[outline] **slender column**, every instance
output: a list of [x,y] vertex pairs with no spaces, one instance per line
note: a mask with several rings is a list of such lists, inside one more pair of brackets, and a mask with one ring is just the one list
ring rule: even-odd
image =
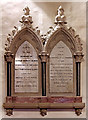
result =
[[80,96],[80,84],[81,86],[80,79],[80,68],[81,70],[80,66],[81,68],[81,63],[83,59],[83,54],[77,54],[75,55],[76,63],[76,96]]
[[46,96],[46,62],[42,62],[42,96]]
[[11,96],[11,62],[7,62],[7,96]]
[[76,65],[76,96],[80,96],[80,62],[77,62]]
[[5,56],[5,60],[7,64],[7,96],[11,96],[11,66],[13,55],[9,50],[8,52],[6,52],[4,56]]
[[44,51],[40,54],[39,55],[41,59],[42,72],[42,96],[46,96],[46,66],[47,58],[49,55]]

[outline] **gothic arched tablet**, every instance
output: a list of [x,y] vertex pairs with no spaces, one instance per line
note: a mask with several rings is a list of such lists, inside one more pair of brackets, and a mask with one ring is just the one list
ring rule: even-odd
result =
[[[8,34],[7,40],[5,48],[6,52],[5,55],[6,61],[8,65],[8,70],[7,74],[10,72],[9,75],[7,75],[7,78],[9,84],[7,85],[9,89],[7,92],[8,92],[8,95],[17,96],[38,96],[42,95],[42,88],[40,87],[41,83],[41,62],[39,56],[43,48],[43,46],[40,37],[40,29],[39,31],[38,27],[34,28],[32,26],[32,22],[33,24],[32,18],[29,12],[30,12],[29,8],[28,7],[24,9],[25,12],[20,22],[21,22],[21,26],[19,27],[14,26],[14,29],[13,29],[11,34]],[[7,55],[9,60],[8,62],[7,57]],[[12,55],[13,57],[10,56]]]
[[15,83],[14,81],[15,87],[15,92],[18,93],[27,93],[25,92],[29,93],[27,92],[32,93],[38,93],[39,91],[39,86],[38,71],[39,73],[38,65],[39,67],[38,62],[38,58],[37,54],[35,50],[31,44],[29,42],[25,41],[18,49],[15,56]]
[[49,68],[50,74],[49,78],[50,80],[49,85],[49,89],[50,93],[55,93],[53,94],[59,93],[57,94],[62,93],[73,93],[74,88],[73,75],[73,56],[70,50],[64,43],[65,42],[59,41],[61,42],[58,42],[52,50],[50,54],[50,62],[49,66],[50,64]]

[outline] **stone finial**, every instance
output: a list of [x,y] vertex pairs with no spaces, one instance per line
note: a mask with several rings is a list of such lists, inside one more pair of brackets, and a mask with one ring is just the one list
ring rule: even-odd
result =
[[24,13],[24,15],[29,15],[30,9],[27,7],[23,9]]
[[32,22],[33,24],[32,18],[30,14],[30,9],[27,7],[23,9],[24,13],[24,15],[22,17],[20,23],[21,21],[22,25],[26,26],[25,25],[32,27],[31,26]]
[[67,22],[66,23],[66,18],[64,14],[64,8],[63,10],[62,6],[60,6],[57,11],[57,14],[55,18],[55,24],[66,24]]
[[82,49],[83,51],[82,43],[81,45],[81,40],[79,36],[80,35],[77,35],[73,38],[75,39],[76,49],[75,47],[76,50],[74,56],[76,60],[76,62],[82,62],[83,61],[83,57],[84,55]]
[[81,40],[79,36],[80,35],[76,35],[75,37],[76,47],[76,53],[82,53],[83,48],[82,47]]
[[12,33],[7,35],[7,40],[5,44],[5,50],[8,51],[9,51],[10,46],[14,38],[19,32],[20,31],[25,28],[31,28],[35,33],[36,34],[40,37],[40,31],[38,27],[34,28],[33,29],[32,22],[33,24],[32,17],[30,14],[30,10],[29,7],[27,7],[23,9],[24,13],[24,14],[19,22],[23,23],[22,24],[22,25],[18,27],[14,26],[13,30],[10,32]]

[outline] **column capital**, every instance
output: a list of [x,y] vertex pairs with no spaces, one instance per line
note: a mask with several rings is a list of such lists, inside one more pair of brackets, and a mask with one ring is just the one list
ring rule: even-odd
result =
[[74,59],[75,57],[76,62],[82,62],[83,60],[83,58],[84,54],[74,54]]
[[41,57],[42,62],[47,62],[47,58],[49,57],[49,53],[48,55],[46,51],[42,51],[39,55],[40,59]]
[[5,60],[5,61],[10,62],[12,62],[13,57],[14,59],[14,55],[15,54],[11,53],[11,51],[8,51],[4,54]]

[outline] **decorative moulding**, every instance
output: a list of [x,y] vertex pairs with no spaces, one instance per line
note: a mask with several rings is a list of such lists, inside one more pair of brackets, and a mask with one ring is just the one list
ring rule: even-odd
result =
[[9,51],[10,44],[11,44],[15,36],[21,31],[26,28],[30,29],[38,36],[41,41],[44,47],[45,45],[46,47],[47,42],[50,38],[51,37],[56,33],[54,32],[60,31],[64,31],[68,33],[74,40],[73,41],[75,45],[76,49],[75,54],[79,55],[83,55],[82,49],[83,50],[81,41],[79,35],[77,35],[76,36],[75,31],[72,27],[68,28],[67,27],[65,24],[67,24],[65,15],[64,14],[64,10],[61,5],[58,9],[57,16],[56,14],[55,21],[55,26],[53,27],[51,26],[46,34],[42,35],[40,35],[40,29],[39,31],[38,27],[33,28],[32,23],[33,23],[32,18],[32,16],[30,14],[30,10],[27,6],[24,10],[23,8],[24,14],[21,19],[20,22],[21,22],[21,26],[19,27],[14,26],[14,29],[13,29],[11,34],[8,34],[7,41],[5,44],[5,50],[8,51]]

